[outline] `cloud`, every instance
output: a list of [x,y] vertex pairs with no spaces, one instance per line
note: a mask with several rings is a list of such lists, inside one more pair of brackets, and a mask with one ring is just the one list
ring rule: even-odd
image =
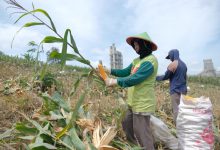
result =
[[[127,9],[133,10],[133,14],[127,17],[132,16],[131,26],[133,26],[130,32],[137,33],[147,31],[155,43],[157,43],[159,48],[156,54],[159,60],[159,65],[163,68],[163,60],[167,53],[170,49],[175,48],[179,49],[181,57],[185,60],[189,67],[190,72],[194,72],[200,70],[203,58],[207,57],[208,53],[207,49],[215,49],[215,54],[218,50],[208,43],[216,42],[216,39],[218,39],[220,34],[220,20],[217,18],[220,14],[220,1],[199,1],[201,0],[189,1],[184,0],[182,1],[177,1],[173,0],[163,1],[158,0],[152,1],[147,1],[141,0],[137,3],[131,0],[126,5]],[[195,60],[200,61],[200,65],[196,64],[191,64],[191,60]],[[191,69],[192,67],[198,69]],[[190,55],[194,53],[195,55]]]
[[[88,59],[95,63],[102,59],[104,64],[109,65],[109,48],[113,42],[118,50],[122,52],[124,60],[124,67],[128,66],[134,58],[139,57],[125,41],[128,36],[147,31],[152,39],[158,46],[158,50],[153,53],[158,57],[159,65],[159,73],[163,73],[170,62],[164,59],[170,49],[176,48],[180,50],[181,59],[185,61],[188,66],[190,74],[199,72],[202,68],[202,60],[208,58],[213,58],[213,62],[216,62],[216,66],[220,66],[218,55],[220,44],[220,21],[218,18],[220,14],[220,1],[216,0],[211,1],[199,0],[190,1],[184,0],[180,1],[172,0],[163,1],[159,0],[150,1],[140,0],[137,2],[132,0],[124,1],[114,0],[110,1],[94,0],[96,1],[79,0],[66,1],[52,0],[34,0],[35,7],[43,8],[49,13],[55,24],[60,35],[64,35],[65,29],[70,28],[74,38],[81,53]],[[25,29],[16,38],[13,52],[8,50],[10,46],[10,42],[14,34],[23,24],[32,20],[30,17],[24,18],[16,25],[11,25],[7,23],[11,20],[6,20],[6,12],[3,11],[4,15],[1,14],[0,31],[1,35],[7,33],[5,37],[0,37],[0,42],[3,43],[0,48],[11,54],[17,54],[22,53],[26,50],[26,45],[30,40],[41,41],[44,36],[49,35],[56,35],[50,32],[46,29],[41,27]],[[31,2],[22,0],[21,3],[26,7],[31,8]],[[47,18],[40,15],[48,24],[49,22]],[[48,44],[46,50],[53,46]],[[6,5],[0,5],[1,9]],[[197,63],[191,64],[192,60]],[[73,52],[69,48],[68,52]],[[60,48],[60,45],[54,45]]]
[[[41,33],[37,30],[34,30],[37,28],[31,28],[33,29],[27,28],[23,28],[18,34],[17,31],[21,28],[16,25],[8,24],[1,24],[0,22],[0,35],[4,35],[5,36],[0,36],[0,43],[1,41],[0,47],[0,51],[4,52],[5,54],[10,55],[16,56],[16,55],[21,57],[21,56],[25,54],[27,50],[31,48],[28,44],[30,41],[34,41],[38,44],[40,43],[45,36],[45,35]],[[45,54],[44,55],[40,54],[41,55],[40,60],[46,60],[46,52],[52,47],[57,47],[60,49],[61,49],[61,45],[59,44],[44,44],[44,50]],[[16,35],[12,45],[12,48],[11,45],[14,35]]]
[[72,33],[80,45],[83,44],[88,43],[86,44],[94,43],[94,41],[101,41],[101,36],[102,29],[100,29],[99,20],[99,14],[100,7],[95,2],[83,0],[79,1],[65,1],[65,4],[63,1],[55,0],[50,0],[46,1],[40,1],[36,2],[36,7],[39,7],[44,9],[47,10],[53,20],[59,31],[62,36],[67,28],[72,29]]
[[25,29],[21,30],[20,33],[17,34],[13,43],[13,47],[11,49],[11,43],[13,39],[13,37],[20,28],[20,27],[14,25],[8,24],[0,24],[0,35],[3,35],[1,36],[0,37],[0,42],[1,40],[0,49],[1,50],[5,52],[10,55],[17,55],[24,54],[24,52],[28,49],[25,49],[28,43],[29,42],[33,40],[31,39],[34,39],[39,42],[42,39],[43,35],[42,35],[38,32],[33,30]]

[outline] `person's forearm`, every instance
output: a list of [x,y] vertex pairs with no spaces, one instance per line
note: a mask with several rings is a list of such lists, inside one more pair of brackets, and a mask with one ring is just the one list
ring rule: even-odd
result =
[[113,75],[117,77],[125,77],[129,76],[131,71],[132,65],[131,63],[129,66],[123,69],[111,69],[111,73],[110,71],[111,75]]
[[146,79],[154,72],[154,68],[152,64],[150,62],[146,62],[144,63],[140,66],[140,67],[137,72],[128,77],[120,78],[117,79],[117,83],[122,87],[130,87],[138,84],[142,82]]
[[172,72],[169,70],[168,69],[165,73],[165,75],[158,76],[156,77],[156,81],[161,81],[169,79],[172,75]]

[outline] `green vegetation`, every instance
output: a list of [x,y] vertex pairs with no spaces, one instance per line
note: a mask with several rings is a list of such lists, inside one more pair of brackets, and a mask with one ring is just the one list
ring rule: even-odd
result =
[[[126,90],[116,87],[106,87],[103,81],[95,69],[88,60],[83,57],[77,47],[70,29],[66,29],[65,33],[62,37],[58,32],[50,16],[45,10],[36,8],[32,3],[32,10],[28,10],[21,5],[15,0],[8,0],[9,7],[16,11],[23,11],[15,22],[16,23],[26,16],[31,16],[38,22],[29,22],[24,24],[21,28],[28,28],[34,26],[45,27],[53,32],[55,36],[47,36],[42,40],[40,44],[31,43],[32,49],[28,50],[27,55],[23,58],[13,57],[0,53],[1,74],[0,91],[0,95],[2,100],[0,105],[1,109],[4,113],[0,116],[0,120],[3,127],[8,127],[3,129],[4,133],[0,134],[0,148],[7,148],[12,149],[16,148],[25,149],[75,149],[80,150],[89,149],[94,150],[103,145],[112,145],[119,149],[125,149],[129,150],[138,149],[137,146],[130,144],[126,141],[120,124],[124,111],[125,106],[120,103],[126,95]],[[163,83],[158,83],[156,87],[158,104],[157,107],[157,114],[171,129],[175,128],[172,120],[171,105],[167,85]],[[62,44],[62,50],[52,50],[49,54],[48,62],[41,62],[38,61],[40,51],[39,47],[45,43],[58,43]],[[70,66],[66,65],[66,61],[77,61],[87,67]],[[220,99],[217,86],[214,88],[216,95],[211,99]],[[157,142],[156,147],[160,150],[164,148],[163,144]],[[190,77],[188,82],[201,82]],[[197,85],[193,84],[194,88],[189,92],[196,93],[193,89],[199,89]],[[48,19],[45,21],[38,16],[39,13]],[[10,130],[8,126],[3,124],[7,122],[13,126]],[[67,53],[67,47],[72,48],[72,53]],[[215,105],[215,116],[218,116],[218,110]],[[216,126],[219,128],[218,122],[220,119],[216,117]],[[100,146],[100,139],[107,142]],[[53,63],[49,63],[50,60],[54,60]],[[110,137],[112,139],[105,139]]]
[[[92,142],[92,132],[88,133],[82,130],[79,125],[78,126],[76,120],[87,118],[83,110],[82,105],[88,92],[92,91],[91,84],[94,79],[103,82],[95,69],[90,63],[90,61],[85,59],[80,53],[75,42],[70,29],[66,29],[65,33],[63,37],[59,34],[49,14],[44,9],[36,9],[32,2],[33,10],[29,11],[21,5],[15,0],[8,0],[9,8],[13,8],[16,11],[21,11],[20,16],[15,22],[16,23],[22,18],[29,15],[39,22],[31,22],[25,23],[17,33],[23,28],[26,28],[34,26],[43,26],[54,32],[55,36],[46,36],[39,45],[34,42],[30,42],[28,46],[32,46],[32,49],[28,50],[26,54],[24,54],[24,59],[19,59],[22,63],[30,65],[34,61],[34,70],[36,78],[32,79],[31,90],[40,87],[40,95],[44,100],[42,104],[43,108],[44,108],[42,112],[37,112],[37,117],[33,113],[32,118],[37,118],[37,122],[30,118],[25,114],[20,111],[16,111],[25,119],[25,122],[17,122],[14,126],[12,130],[8,130],[2,134],[0,140],[4,141],[8,136],[13,137],[14,140],[21,139],[21,144],[27,149],[72,149],[70,150],[76,149],[85,150],[89,148],[91,149],[95,149],[102,145]],[[58,83],[54,75],[48,71],[52,67],[48,65],[48,62],[40,64],[38,60],[39,56],[39,53],[44,51],[39,49],[43,43],[62,43],[62,52],[55,50],[49,53],[49,60],[58,59],[59,64],[54,65],[60,65],[61,69],[61,74],[66,74],[66,61],[75,60],[90,67],[91,69],[76,67],[75,66],[73,71],[81,70],[81,73],[78,73],[78,77],[72,87],[67,96],[67,100],[65,101],[61,93],[65,91],[57,91]],[[9,85],[6,90],[11,92],[7,95],[19,92],[21,94],[21,87],[14,87],[14,83]],[[76,93],[81,81],[85,83],[82,93]],[[37,16],[39,13],[44,16],[49,20],[50,24],[47,23]],[[75,99],[75,104],[74,109],[71,108],[71,99]],[[69,47],[73,50],[74,54],[67,53],[67,48]],[[106,132],[108,134],[103,137],[108,137],[109,132],[110,134],[113,130],[115,136],[116,132],[112,127],[112,131]],[[7,56],[3,54],[1,57],[9,61]],[[79,108],[80,112],[85,115],[79,117]],[[112,139],[109,140],[103,144],[107,145]],[[41,116],[41,113],[49,115],[47,116]],[[41,64],[43,66],[42,70],[39,70]],[[34,57],[33,53],[36,53],[36,57]],[[74,96],[79,94],[78,98]],[[84,77],[86,80],[82,81]],[[96,137],[98,141],[100,138]],[[21,85],[24,85],[23,81]],[[96,120],[92,120],[93,123]],[[56,130],[58,127],[59,131]],[[68,40],[69,37],[70,43]],[[67,67],[72,69],[71,67]]]
[[220,77],[208,77],[194,76],[189,76],[188,79],[189,82],[193,82],[202,84],[207,85],[207,84],[212,85],[220,86]]

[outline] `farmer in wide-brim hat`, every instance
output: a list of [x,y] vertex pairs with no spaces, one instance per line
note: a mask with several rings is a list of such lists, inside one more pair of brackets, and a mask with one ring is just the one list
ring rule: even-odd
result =
[[132,44],[134,41],[135,40],[143,40],[145,43],[150,45],[151,46],[151,50],[153,51],[157,50],[157,45],[154,43],[146,32],[139,34],[135,36],[131,36],[126,39],[126,41],[128,44],[132,46]]
[[154,146],[153,139],[150,128],[150,115],[155,113],[156,101],[154,85],[155,85],[155,79],[157,74],[158,66],[157,58],[151,52],[157,50],[157,46],[150,38],[146,32],[133,36],[131,36],[126,39],[127,43],[133,47],[133,48],[140,57],[134,59],[130,65],[124,69],[111,69],[111,74],[118,77],[117,79],[109,78],[105,81],[107,86],[111,86],[117,84],[122,87],[128,88],[128,100],[127,98],[128,109],[125,117],[122,123],[123,129],[125,133],[128,140],[134,143],[139,143],[141,147],[145,150],[154,150]]

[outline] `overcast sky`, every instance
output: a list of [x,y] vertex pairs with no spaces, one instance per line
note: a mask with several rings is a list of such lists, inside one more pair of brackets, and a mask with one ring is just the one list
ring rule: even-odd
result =
[[[109,68],[109,48],[114,42],[118,51],[122,51],[124,67],[128,66],[134,58],[139,57],[134,51],[125,41],[128,36],[137,34],[143,32],[148,32],[151,38],[158,46],[158,50],[153,53],[158,57],[159,65],[159,74],[165,73],[167,66],[170,62],[164,58],[170,49],[179,49],[181,59],[186,62],[189,74],[199,74],[203,69],[203,59],[212,59],[214,64],[215,69],[220,71],[220,0],[142,0],[92,0],[32,0],[36,8],[41,8],[47,11],[50,15],[59,33],[63,35],[67,28],[71,29],[77,45],[83,56],[91,61],[95,67],[100,59]],[[10,17],[11,9],[6,9],[7,6],[4,0],[0,0],[0,50],[6,54],[22,56],[28,48],[27,44],[30,40],[38,43],[46,36],[54,34],[44,27],[36,27],[23,29],[17,36],[12,49],[10,47],[13,36],[20,27],[27,22],[33,22],[32,18],[28,17],[24,18],[16,24],[12,24],[18,16],[14,16]],[[32,6],[31,1],[21,0],[17,1],[30,10]],[[47,44],[45,47],[45,52],[54,46],[61,48],[61,45],[55,44]],[[77,65],[74,61],[69,63]],[[42,61],[45,57],[41,54]],[[44,16],[40,16],[45,20]]]

